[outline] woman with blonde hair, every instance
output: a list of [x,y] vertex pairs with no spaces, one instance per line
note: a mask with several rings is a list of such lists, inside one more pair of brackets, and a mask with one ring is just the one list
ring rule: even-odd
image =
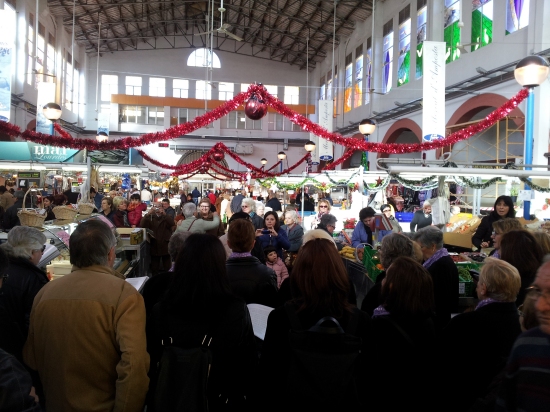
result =
[[500,258],[500,242],[504,234],[510,231],[515,230],[521,230],[524,228],[519,221],[515,218],[506,218],[495,221],[492,225],[493,231],[491,237],[493,244],[494,250],[490,252],[490,256],[496,258]]
[[311,224],[311,228],[316,228],[320,222],[322,216],[326,214],[330,214],[331,212],[331,207],[332,207],[330,203],[327,199],[320,199],[318,203],[318,213],[315,217]]
[[[456,410],[470,410],[477,398],[485,395],[491,383],[504,367],[515,340],[521,332],[518,313],[515,303],[521,284],[520,274],[514,266],[500,259],[487,258],[482,266],[476,291],[479,301],[474,311],[454,316],[444,330],[441,348],[445,348],[442,357],[442,372],[448,376],[442,376],[443,390],[447,390],[446,399],[453,399],[457,406]],[[458,385],[468,381],[468,391],[463,391]],[[476,341],[475,350],[464,350],[472,345]]]

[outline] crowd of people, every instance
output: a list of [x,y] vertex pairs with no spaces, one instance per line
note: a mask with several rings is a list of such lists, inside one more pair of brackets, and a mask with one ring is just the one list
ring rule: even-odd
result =
[[[150,228],[155,234],[150,248],[152,276],[140,294],[113,269],[116,241],[112,230],[102,221],[90,220],[78,225],[70,238],[72,273],[50,283],[38,266],[47,239],[38,229],[14,226],[0,250],[0,410],[110,410],[149,411],[179,410],[178,400],[190,401],[188,392],[168,389],[162,367],[167,346],[202,347],[207,336],[211,362],[204,396],[210,411],[287,410],[370,408],[375,410],[544,411],[550,404],[550,366],[550,263],[543,260],[550,251],[550,235],[526,231],[511,215],[506,199],[497,199],[494,214],[482,219],[479,247],[492,242],[495,252],[483,263],[476,286],[477,306],[458,315],[458,270],[443,243],[443,231],[420,220],[409,234],[391,220],[391,209],[386,203],[379,208],[392,227],[373,240],[376,211],[370,207],[362,208],[350,244],[359,247],[380,241],[379,256],[384,269],[360,304],[333,236],[336,220],[328,200],[321,200],[311,228],[305,232],[295,207],[277,211],[276,196],[269,195],[265,206],[243,193],[202,197],[193,192],[182,198],[181,211],[176,212],[167,201],[153,201],[149,209],[137,192],[127,199],[105,196],[99,202],[103,215],[117,226]],[[260,304],[271,308],[263,341],[255,336],[247,304]],[[487,240],[487,224],[493,228]]]

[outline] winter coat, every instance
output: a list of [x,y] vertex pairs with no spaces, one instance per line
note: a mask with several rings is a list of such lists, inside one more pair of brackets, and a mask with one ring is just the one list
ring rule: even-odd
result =
[[91,410],[137,412],[142,410],[148,387],[149,356],[146,350],[145,323],[145,310],[143,299],[137,290],[112,269],[105,266],[94,265],[86,268],[73,268],[72,273],[47,284],[37,295],[34,302],[28,338],[24,350],[24,360],[29,367],[39,372],[49,410],[61,412],[84,408]]
[[286,250],[289,252],[297,252],[301,246],[303,242],[303,238],[304,232],[302,226],[298,224],[296,224],[290,227],[286,225],[281,226],[281,229],[285,231],[287,234],[288,239],[290,243],[290,247]]
[[266,260],[266,265],[267,267],[272,269],[276,274],[277,278],[277,288],[279,289],[283,280],[287,278],[289,276],[288,271],[285,264],[284,263],[281,258],[278,257],[276,261],[272,263]]
[[169,255],[168,250],[168,244],[173,232],[173,228],[175,227],[175,223],[173,219],[166,215],[157,216],[153,214],[149,214],[142,218],[140,223],[140,227],[153,230],[154,238],[151,238],[150,251],[151,256],[165,256]]
[[128,216],[129,225],[138,227],[140,224],[142,218],[143,212],[147,210],[147,205],[143,202],[134,207],[131,206],[133,205],[129,205],[127,210]]
[[260,262],[257,258],[250,256],[251,257],[233,258],[229,258],[226,263],[227,274],[233,293],[237,296],[241,297],[247,304],[252,303],[256,303],[272,307],[275,306],[277,298],[276,275],[273,270]]
[[290,243],[287,236],[286,231],[281,229],[277,232],[277,236],[273,236],[269,234],[263,234],[256,238],[260,243],[263,249],[269,246],[273,246],[276,250],[279,257],[282,258],[282,249],[288,250],[290,247]]

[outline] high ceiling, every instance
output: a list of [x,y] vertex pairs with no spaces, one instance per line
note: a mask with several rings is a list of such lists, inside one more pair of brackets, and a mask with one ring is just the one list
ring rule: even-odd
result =
[[[332,37],[335,28],[335,46],[351,35],[357,23],[366,20],[372,13],[372,0],[336,0],[336,12],[334,16],[334,0],[224,0],[223,26],[221,26],[220,0],[215,0],[213,6],[214,28],[213,49],[297,65],[301,69],[308,67],[312,70],[317,63],[332,55]],[[68,31],[72,31],[74,10],[75,41],[85,47],[86,53],[95,54],[100,42],[100,53],[140,50],[198,48],[210,47],[210,35],[194,35],[209,31],[208,21],[212,14],[212,1],[180,0],[73,0],[48,0],[48,5],[52,14],[63,18],[63,25]],[[101,32],[99,37],[99,21],[101,25]],[[235,41],[235,36],[243,41]]]

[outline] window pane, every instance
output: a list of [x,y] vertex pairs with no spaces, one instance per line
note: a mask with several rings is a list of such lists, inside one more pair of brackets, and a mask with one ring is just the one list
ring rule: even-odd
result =
[[471,50],[472,52],[491,43],[492,39],[493,11],[493,1],[487,1],[477,0],[472,2],[474,9],[472,12],[472,25]]
[[111,94],[118,94],[118,75],[101,75],[101,101],[111,101]]
[[392,71],[393,49],[393,31],[384,37],[383,44],[383,93],[387,93],[391,90],[392,84]]
[[529,10],[530,0],[516,0],[514,1],[507,1],[506,10],[506,35],[507,35],[516,31],[524,28],[528,26],[529,18]]
[[210,52],[210,50],[203,48],[195,50],[191,53],[187,61],[187,66],[198,67],[210,67],[212,62],[212,68],[221,68],[219,57],[214,53]]
[[155,96],[164,97],[165,95],[165,79],[163,78],[150,78],[149,81],[149,95],[151,96]]
[[299,104],[299,87],[295,86],[285,86],[284,93],[284,103],[287,104]]
[[222,100],[230,100],[233,98],[234,94],[234,83],[221,82],[218,84],[219,94],[219,99]]
[[267,90],[269,94],[273,95],[274,97],[278,97],[278,86],[274,85],[264,85],[264,86]]
[[189,81],[188,80],[180,79],[174,79],[173,82],[173,97],[184,98],[188,98]]
[[211,98],[211,85],[209,82],[203,81],[196,81],[196,98],[199,99],[203,99],[210,100]]
[[409,79],[410,65],[410,40],[411,20],[407,19],[404,23],[400,25],[399,30],[399,49],[398,70],[397,85],[398,87],[408,83]]

